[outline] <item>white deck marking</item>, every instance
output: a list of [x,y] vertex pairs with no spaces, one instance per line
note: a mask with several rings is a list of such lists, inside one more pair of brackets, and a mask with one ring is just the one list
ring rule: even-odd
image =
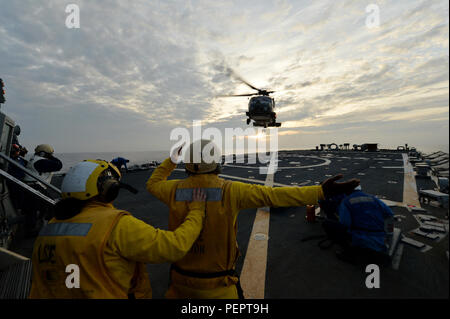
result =
[[[265,283],[267,260],[268,245],[269,233],[270,209],[266,208],[259,208],[256,213],[252,231],[249,242],[240,278],[242,288],[246,299],[264,299],[265,287]],[[274,186],[274,174],[268,174],[264,185],[269,186]]]
[[396,251],[393,257],[392,258],[392,267],[394,270],[398,270],[400,265],[402,255],[403,251],[404,245],[403,243],[399,243]]
[[[300,157],[315,158],[324,161],[324,162],[318,164],[302,166],[297,166],[281,167],[277,167],[278,171],[280,169],[294,169],[309,168],[322,166],[329,165],[331,162],[331,160],[315,156],[297,156]],[[243,166],[239,165],[225,164],[223,165],[227,167],[240,168],[247,168],[245,169],[252,168],[259,169],[260,167]]]
[[403,166],[397,167],[399,166],[393,167],[381,167],[387,169],[396,168],[398,169],[403,168],[404,179],[403,196],[402,202],[397,202],[389,200],[381,199],[389,206],[409,207],[407,205],[413,205],[420,208],[420,203],[418,197],[417,189],[414,170],[411,164],[408,159],[408,155],[403,153],[402,156]]
[[403,153],[402,155],[403,159],[404,175],[403,201],[403,204],[408,205],[413,205],[417,207],[421,207],[418,195],[414,171],[413,167],[409,161],[407,154]]
[[404,206],[404,203],[400,202],[393,201],[385,199],[381,199],[380,197],[380,200],[386,204],[386,205],[391,207],[396,206]]

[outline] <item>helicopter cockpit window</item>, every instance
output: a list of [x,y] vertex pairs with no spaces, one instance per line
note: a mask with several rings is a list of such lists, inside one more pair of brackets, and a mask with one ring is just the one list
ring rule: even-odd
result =
[[255,97],[257,98],[253,98],[250,103],[250,111],[253,112],[271,112],[272,106],[272,99],[267,97]]

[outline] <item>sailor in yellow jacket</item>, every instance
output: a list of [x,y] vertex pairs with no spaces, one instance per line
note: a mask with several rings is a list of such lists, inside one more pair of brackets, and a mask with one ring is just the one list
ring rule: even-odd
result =
[[[237,230],[237,215],[240,210],[263,207],[287,207],[317,204],[319,200],[341,193],[351,191],[359,184],[359,180],[353,180],[343,183],[334,182],[343,175],[336,176],[317,186],[297,187],[281,187],[275,188],[225,180],[218,176],[220,169],[221,151],[210,140],[200,140],[193,143],[185,153],[185,167],[189,177],[182,180],[166,180],[175,168],[181,154],[181,147],[177,150],[157,168],[147,182],[147,190],[156,197],[169,206],[169,230],[175,229],[181,224],[189,210],[186,201],[191,198],[193,189],[199,187],[203,189],[207,195],[206,202],[206,216],[203,228],[199,237],[187,255],[177,262],[172,264],[170,288],[166,294],[167,298],[217,298],[234,299],[242,296],[235,269],[235,265],[239,254],[236,238]],[[204,150],[209,150],[208,158],[213,159],[206,163]]]
[[188,212],[178,228],[168,231],[157,229],[133,217],[127,212],[115,208],[112,203],[117,196],[120,188],[125,188],[137,192],[131,187],[120,182],[120,173],[115,166],[105,161],[87,160],[76,165],[65,176],[62,186],[63,199],[57,205],[55,217],[41,231],[35,242],[32,258],[33,266],[33,274],[30,298],[151,298],[151,287],[144,263],[154,263],[175,262],[186,254],[200,233],[204,219],[205,194],[200,190],[196,190],[192,202],[186,203]]

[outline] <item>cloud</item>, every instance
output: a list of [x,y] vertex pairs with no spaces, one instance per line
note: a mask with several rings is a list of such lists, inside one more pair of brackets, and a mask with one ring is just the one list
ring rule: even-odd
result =
[[[0,17],[0,76],[6,81],[7,103],[3,108],[22,126],[24,142],[33,145],[45,140],[64,151],[170,148],[169,131],[178,126],[189,127],[196,118],[216,127],[245,127],[247,98],[217,99],[216,95],[247,93],[254,91],[229,74],[229,67],[255,87],[274,89],[279,120],[287,130],[280,135],[295,146],[294,128],[301,128],[300,134],[332,134],[333,128],[356,134],[366,125],[374,130],[394,122],[403,123],[405,130],[397,130],[399,136],[420,138],[417,130],[407,129],[421,123],[442,123],[439,118],[448,119],[448,67],[448,3],[444,1],[396,2],[380,1],[381,26],[375,31],[365,27],[365,4],[355,1],[250,1],[245,3],[233,1],[150,1],[138,0],[128,3],[116,0],[107,2],[75,1],[81,9],[81,29],[67,29],[64,25],[66,4],[53,0],[38,4],[30,0],[2,2]],[[392,134],[379,134],[379,140],[390,140]],[[442,135],[440,128],[430,126],[437,136]]]

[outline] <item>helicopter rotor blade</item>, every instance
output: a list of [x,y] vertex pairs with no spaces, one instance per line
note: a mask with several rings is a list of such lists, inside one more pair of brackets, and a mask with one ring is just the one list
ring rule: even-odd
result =
[[257,88],[252,85],[240,77],[238,77],[239,80],[251,88],[255,90],[259,91],[261,90]]
[[245,84],[249,87],[257,91],[257,93],[252,94],[232,95],[227,95],[230,96],[242,96],[261,95],[267,96],[270,94],[276,92],[274,91],[269,91],[265,89],[260,89],[254,86],[245,80],[238,74],[232,69],[229,67],[227,67],[226,70],[228,75],[229,75],[240,81]]
[[233,76],[251,88],[255,90],[259,91],[261,90],[257,88],[249,83],[245,80],[233,70],[230,68],[228,68],[228,72]]
[[218,95],[218,97],[234,97],[245,96],[249,96],[258,95],[258,93],[251,93],[247,94],[243,94],[229,95]]

